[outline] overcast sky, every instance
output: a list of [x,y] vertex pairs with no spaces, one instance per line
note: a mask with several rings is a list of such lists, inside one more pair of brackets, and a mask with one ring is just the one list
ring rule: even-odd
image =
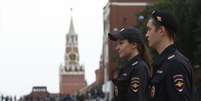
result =
[[[79,39],[80,64],[85,65],[85,77],[89,85],[90,84],[95,81],[95,74],[94,70],[98,68],[99,64],[100,57],[102,49],[103,27],[103,8],[107,1],[108,0],[0,0],[0,94],[21,96],[30,93],[33,86],[47,86],[49,92],[54,93],[59,93],[59,66],[64,63],[65,41],[65,37],[68,32],[69,28],[71,14],[73,17],[75,30],[78,35]],[[70,11],[70,8],[73,8],[73,12]]]

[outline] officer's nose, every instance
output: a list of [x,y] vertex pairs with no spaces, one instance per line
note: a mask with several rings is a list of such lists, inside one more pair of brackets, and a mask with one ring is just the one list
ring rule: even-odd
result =
[[118,51],[119,49],[119,45],[116,45],[115,50]]
[[145,38],[148,39],[149,35],[148,30],[145,35]]

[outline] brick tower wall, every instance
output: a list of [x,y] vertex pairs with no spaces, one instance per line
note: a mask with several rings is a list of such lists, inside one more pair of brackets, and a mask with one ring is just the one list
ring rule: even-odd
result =
[[60,91],[61,95],[72,95],[76,94],[77,91],[86,86],[86,81],[84,79],[84,75],[61,75],[60,87]]

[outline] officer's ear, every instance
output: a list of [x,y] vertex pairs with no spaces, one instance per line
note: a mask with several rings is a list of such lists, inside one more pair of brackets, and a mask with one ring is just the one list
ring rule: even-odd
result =
[[132,42],[131,44],[133,49],[137,48],[137,43],[136,42]]
[[158,30],[161,35],[165,35],[166,31],[167,32],[164,26],[160,26],[159,30]]

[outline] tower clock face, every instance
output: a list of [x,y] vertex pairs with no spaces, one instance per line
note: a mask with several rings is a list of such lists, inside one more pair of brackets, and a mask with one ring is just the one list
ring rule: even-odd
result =
[[69,58],[74,61],[76,59],[76,55],[72,53],[69,55]]

